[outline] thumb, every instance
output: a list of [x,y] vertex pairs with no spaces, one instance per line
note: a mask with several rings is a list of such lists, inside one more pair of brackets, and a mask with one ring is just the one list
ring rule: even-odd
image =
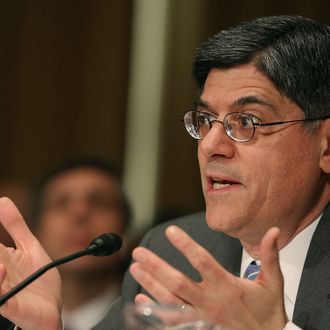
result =
[[261,278],[264,285],[265,286],[273,291],[283,290],[283,276],[280,268],[279,259],[279,253],[278,249],[277,242],[280,232],[279,228],[273,227],[267,231],[263,238],[261,242]]

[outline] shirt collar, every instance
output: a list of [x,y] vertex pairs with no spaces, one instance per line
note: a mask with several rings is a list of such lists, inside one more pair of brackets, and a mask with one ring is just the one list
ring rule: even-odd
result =
[[[280,266],[283,274],[284,280],[284,291],[288,298],[294,303],[296,299],[299,283],[306,257],[312,237],[322,215],[322,214],[301,232],[297,235],[279,252],[280,258]],[[241,266],[240,276],[242,277],[246,269],[250,262],[254,260],[243,248]]]

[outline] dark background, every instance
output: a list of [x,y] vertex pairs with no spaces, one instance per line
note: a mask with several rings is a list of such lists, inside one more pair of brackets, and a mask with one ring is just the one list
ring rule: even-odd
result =
[[[126,115],[134,1],[130,0],[0,0],[0,148],[1,152],[0,175],[3,181],[13,180],[31,185],[46,170],[64,158],[83,152],[93,153],[110,157],[121,170],[124,164]],[[313,18],[330,24],[330,4],[326,1],[315,0],[273,1],[167,0],[171,2],[169,51],[167,55],[167,66],[160,152],[160,163],[157,196],[157,220],[161,221],[173,214],[202,210],[204,206],[200,187],[195,143],[185,132],[180,119],[193,102],[196,90],[190,74],[193,51],[205,37],[215,33],[222,28],[242,20],[258,16],[284,14],[297,14]]]

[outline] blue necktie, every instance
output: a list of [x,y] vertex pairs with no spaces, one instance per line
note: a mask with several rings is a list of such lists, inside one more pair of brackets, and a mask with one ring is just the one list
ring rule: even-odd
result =
[[248,266],[244,274],[244,278],[254,281],[258,275],[260,271],[260,267],[261,266],[257,265],[256,261],[252,261]]

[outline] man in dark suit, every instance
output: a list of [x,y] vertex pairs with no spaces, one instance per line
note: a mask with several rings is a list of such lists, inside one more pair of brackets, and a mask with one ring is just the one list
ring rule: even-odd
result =
[[[120,312],[127,301],[148,302],[152,298],[162,303],[179,304],[193,310],[197,316],[227,329],[277,330],[282,329],[330,329],[329,301],[330,297],[330,239],[328,233],[330,225],[330,212],[327,208],[330,198],[330,63],[330,30],[327,26],[297,16],[279,16],[262,18],[242,23],[221,32],[208,40],[197,50],[193,71],[201,92],[195,109],[185,114],[184,121],[189,134],[198,141],[198,156],[207,213],[180,219],[169,225],[162,225],[148,234],[138,248],[133,251],[133,262],[123,284],[121,300],[114,306],[107,319],[95,329],[123,329]],[[24,329],[60,329],[59,278],[54,270],[47,274],[1,308],[0,312]],[[3,198],[0,202],[0,220],[18,245],[14,252],[0,246],[0,259],[5,266],[0,269],[1,290],[6,291],[11,285],[48,260],[42,248],[28,230],[10,201]],[[254,272],[248,272],[252,265]],[[4,267],[8,275],[5,279]]]
[[[328,329],[330,322],[329,303],[330,283],[329,279],[330,269],[330,238],[329,234],[330,226],[330,209],[328,208],[315,232],[311,243],[300,283],[296,305],[292,321],[302,329]],[[222,233],[211,230],[206,224],[204,214],[198,214],[173,221],[172,223],[182,228],[197,242],[210,252],[219,263],[228,271],[237,276],[241,275],[240,274],[242,247],[238,240]],[[201,278],[191,265],[170,243],[165,235],[165,230],[171,223],[167,223],[155,228],[147,234],[141,244],[159,255],[174,267],[186,274],[191,278],[198,281]],[[122,313],[123,307],[130,301],[134,300],[135,296],[144,291],[132,277],[128,272],[123,285],[121,298],[100,325],[92,330],[124,329],[123,320],[119,317]]]
[[[329,174],[330,166],[330,90],[330,31],[328,27],[300,17],[284,16],[262,18],[240,24],[221,32],[207,40],[197,51],[192,72],[202,92],[194,110],[186,113],[184,120],[187,130],[192,137],[199,140],[198,153],[204,195],[206,202],[206,215],[197,215],[174,222],[175,227],[166,224],[148,234],[140,247],[133,252],[134,263],[126,277],[122,290],[122,300],[117,306],[120,310],[129,300],[150,301],[146,293],[162,303],[187,304],[194,308],[197,315],[229,329],[298,329],[329,329],[330,273],[330,210],[326,208],[330,198]],[[245,273],[243,268],[249,258],[261,263],[261,272],[255,283],[237,278]],[[98,329],[120,329],[118,322],[118,310],[114,309]],[[284,291],[276,265],[276,255],[272,251],[275,240],[280,250],[280,263],[284,277]]]

